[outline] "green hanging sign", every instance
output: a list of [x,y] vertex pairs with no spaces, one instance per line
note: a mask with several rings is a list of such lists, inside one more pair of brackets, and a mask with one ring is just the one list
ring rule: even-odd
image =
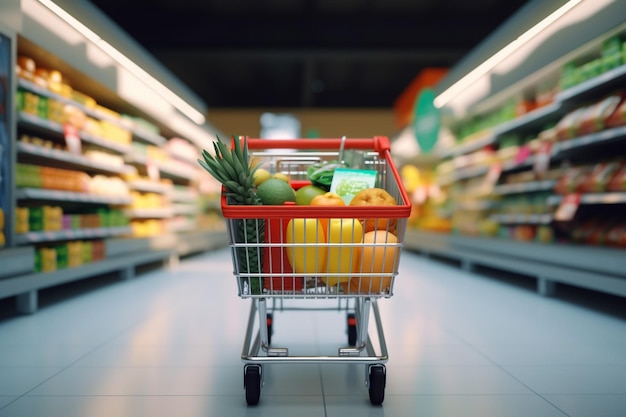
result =
[[413,122],[415,135],[422,152],[428,153],[434,149],[439,135],[440,123],[440,113],[438,108],[434,104],[435,95],[432,89],[423,88],[418,96],[414,108],[414,120]]

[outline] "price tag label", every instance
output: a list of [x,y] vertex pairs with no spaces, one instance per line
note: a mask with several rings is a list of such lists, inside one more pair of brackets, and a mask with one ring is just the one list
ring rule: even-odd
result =
[[521,147],[520,147],[516,155],[514,160],[517,165],[521,164],[527,160],[531,155],[532,152],[530,146],[526,145],[525,145]]
[[490,166],[486,176],[485,178],[486,182],[489,186],[493,186],[496,184],[500,177],[502,172],[502,165],[499,163],[495,163]]
[[160,173],[158,165],[153,161],[151,160],[147,160],[146,163],[146,168],[148,177],[151,181],[158,182],[160,181]]
[[565,196],[564,196],[562,201],[555,213],[554,218],[557,221],[571,221],[574,217],[580,204],[581,200],[581,194],[570,194]]
[[78,131],[75,126],[67,123],[63,127],[63,131],[66,144],[69,152],[73,154],[80,155],[82,154],[82,149],[81,140]]
[[543,141],[540,146],[536,155],[535,154],[535,159],[533,169],[537,175],[542,176],[548,171],[550,163],[551,152],[552,146],[551,142]]

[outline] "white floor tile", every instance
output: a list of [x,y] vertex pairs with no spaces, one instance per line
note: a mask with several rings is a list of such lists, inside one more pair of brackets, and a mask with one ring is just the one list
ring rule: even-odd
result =
[[70,396],[22,397],[0,412],[0,416],[22,417],[43,416],[84,417],[137,416],[165,417],[178,416],[193,416],[266,417],[285,416],[324,417],[324,405],[322,397],[312,397],[282,396],[262,398],[257,407],[246,407],[244,396],[176,396],[165,395],[161,396]]
[[569,366],[515,367],[511,366],[505,369],[537,393],[542,395],[559,394],[626,394],[626,366]]
[[614,395],[546,395],[545,398],[572,417],[623,417],[626,409],[626,395],[622,394]]
[[22,395],[32,390],[52,377],[61,371],[61,368],[39,367],[0,367],[0,395],[12,396],[15,395]]
[[73,367],[65,370],[29,393],[31,395],[61,396],[76,395],[114,395],[148,396],[165,395],[236,395],[241,393],[243,382],[242,367],[212,368],[202,368],[194,367],[190,368],[172,367],[144,368],[85,368]]
[[18,398],[20,397],[15,396],[10,396],[0,395],[0,409],[6,406],[17,399]]
[[[177,268],[152,270],[129,281],[110,281],[45,304],[36,314],[0,320],[0,416],[95,417],[196,415],[259,416],[419,416],[544,417],[622,417],[626,404],[626,326],[622,315],[554,298],[541,297],[531,290],[405,252],[393,297],[378,302],[389,355],[385,401],[380,408],[370,405],[366,381],[366,364],[266,364],[263,368],[264,383],[259,406],[249,408],[245,402],[241,353],[251,300],[238,298],[229,251],[220,250],[183,260]],[[288,301],[274,310],[272,346],[288,347],[291,355],[336,355],[338,348],[347,344],[346,313],[335,300]],[[370,317],[371,336],[376,343],[374,320]]]
[[384,402],[381,406],[373,406],[369,403],[369,399],[364,397],[328,397],[326,401],[327,417],[361,416],[361,415],[374,417],[379,416],[429,416],[437,417],[460,416],[552,417],[567,417],[567,415],[539,397],[530,395],[497,395],[493,396],[475,395],[423,395],[417,396],[395,395],[386,395]]

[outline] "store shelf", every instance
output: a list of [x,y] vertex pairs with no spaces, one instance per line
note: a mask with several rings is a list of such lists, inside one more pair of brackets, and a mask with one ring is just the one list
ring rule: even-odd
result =
[[[193,180],[197,177],[197,171],[192,169],[191,167],[180,167],[176,165],[169,164],[166,162],[158,161],[154,161],[155,166],[158,168],[159,172],[162,177],[169,178],[174,180],[187,182]],[[125,161],[130,164],[141,166],[145,166],[150,162],[146,156],[136,153],[132,153],[125,156]]]
[[479,166],[464,168],[460,169],[451,174],[448,174],[439,178],[438,183],[441,187],[459,181],[477,177],[487,174],[489,172],[490,166],[488,165]]
[[626,258],[622,249],[599,247],[592,247],[584,245],[546,244],[531,242],[521,242],[495,238],[459,236],[449,234],[412,230],[407,230],[405,241],[406,249],[454,259],[460,261],[462,266],[467,269],[482,265],[529,276],[537,279],[537,290],[544,295],[549,295],[554,291],[553,283],[562,283],[626,297]]
[[165,249],[138,253],[126,254],[81,266],[61,269],[52,272],[32,273],[0,280],[0,298],[4,298],[17,295],[17,310],[21,313],[34,313],[37,309],[37,291],[43,289],[117,271],[125,278],[132,277],[136,266],[149,263],[168,260],[174,253],[173,249]]
[[131,227],[124,226],[122,227],[85,228],[81,229],[62,230],[54,231],[44,231],[30,232],[16,235],[16,242],[18,245],[39,243],[69,240],[91,239],[100,238],[105,238],[114,236],[129,235],[132,231]]
[[510,173],[516,171],[520,171],[528,169],[534,167],[535,163],[536,163],[536,159],[534,155],[530,155],[529,157],[520,162],[513,160],[507,161],[502,164],[502,173]]
[[34,247],[15,247],[13,248],[6,248],[0,249],[0,265],[3,265],[0,269],[0,282],[4,278],[29,273],[33,271],[35,259],[35,252]]
[[471,139],[461,144],[455,146],[449,149],[442,150],[439,154],[440,158],[444,159],[457,156],[463,155],[472,152],[476,151],[488,145],[495,143],[497,138],[496,134],[492,132],[485,132],[482,136],[475,139]]
[[212,250],[226,246],[228,239],[226,230],[193,230],[179,233],[179,240],[176,249],[178,256],[185,256],[196,253]]
[[162,208],[138,208],[128,209],[124,210],[124,214],[130,218],[141,219],[159,219],[168,218],[173,215],[173,211],[171,207],[166,207]]
[[[58,137],[63,137],[64,133],[64,130],[62,125],[56,122],[41,118],[40,117],[23,112],[18,112],[18,122],[21,126],[38,130],[42,133]],[[131,147],[127,145],[117,143],[108,139],[99,137],[83,132],[79,132],[79,136],[82,142],[94,145],[107,150],[115,152],[119,154],[125,154],[131,151]]]
[[616,89],[623,85],[623,82],[626,81],[626,65],[622,65],[619,67],[615,68],[582,83],[557,93],[556,100],[565,103],[583,100],[590,96],[596,96],[605,92],[611,89]]
[[77,192],[54,190],[31,188],[18,188],[16,191],[16,198],[19,200],[34,200],[57,201],[73,202],[91,204],[124,205],[132,203],[133,199],[129,196],[115,196],[101,195]]
[[[13,87],[74,107],[89,117],[124,129],[132,135],[132,143],[124,144],[81,131],[77,132],[83,148],[98,151],[92,159],[75,148],[70,151],[57,149],[65,143],[65,125],[31,114],[17,110],[11,132],[8,158],[11,176],[2,179],[10,185],[8,207],[30,206],[31,201],[53,201],[68,215],[79,215],[99,204],[104,210],[131,205],[135,202],[131,196],[111,196],[61,190],[16,187],[15,163],[34,164],[47,168],[60,168],[84,172],[89,175],[102,174],[126,182],[126,174],[144,175],[147,161],[133,161],[134,167],[123,160],[139,147],[154,146],[166,149],[167,137],[184,139],[197,148],[213,141],[216,131],[209,123],[199,125],[183,115],[170,103],[119,64],[101,66],[101,59],[85,53],[92,45],[90,40],[79,36],[79,44],[67,43],[68,35],[79,35],[72,26],[59,21],[55,31],[34,22],[50,11],[38,2],[28,2],[28,7],[16,3],[15,32],[14,57],[21,56],[32,58],[38,68],[60,71],[66,83],[77,91],[94,99],[98,106],[85,106],[78,96],[64,96],[16,75]],[[125,278],[133,277],[135,267],[143,263],[172,260],[181,254],[210,249],[227,243],[224,232],[191,230],[145,238],[130,237],[135,229],[125,226],[22,233],[17,235],[11,228],[6,240],[9,247],[0,248],[0,298],[17,295],[18,311],[33,312],[37,307],[37,290],[115,271]],[[206,113],[206,106],[197,96],[156,62],[142,49],[129,44],[108,18],[77,2],[65,2],[62,7],[88,27],[97,27],[101,38],[123,46],[124,53],[142,68],[146,68],[174,93],[202,113]],[[173,184],[198,189],[194,181],[198,173],[197,162],[176,153],[175,148],[170,163],[157,163],[158,175],[166,181],[132,181],[125,184],[134,191],[163,194],[163,207],[152,210],[131,210],[127,212],[135,219],[169,219],[173,214],[172,208],[165,205]],[[35,273],[35,254],[42,243],[96,238],[105,242],[106,259],[91,264],[44,273]],[[15,92],[9,96],[9,107],[20,109]],[[40,138],[46,146],[37,146],[31,137]],[[11,59],[10,67],[22,63]],[[188,148],[185,152],[190,156],[194,149]],[[111,156],[105,160],[97,156]]]
[[535,181],[511,184],[504,184],[498,185],[494,187],[493,193],[497,195],[505,195],[514,194],[535,192],[542,191],[549,191],[553,189],[556,183],[556,180],[547,180],[543,181]]
[[[626,204],[626,192],[607,192],[605,193],[587,193],[581,194],[580,200],[580,204]],[[555,195],[548,197],[547,204],[550,205],[558,205],[563,201],[563,196],[559,195]]]
[[[76,107],[89,116],[100,120],[104,120],[128,130],[132,133],[134,138],[146,143],[158,146],[164,145],[168,139],[162,136],[141,128],[131,128],[122,120],[116,119],[94,109],[88,107],[80,103],[56,93],[22,78],[18,78],[18,86],[25,89],[42,96],[55,99],[62,102]],[[129,147],[126,151],[130,150]]]
[[172,204],[171,208],[173,215],[196,215],[200,214],[200,209],[198,206],[190,204]]
[[546,124],[565,113],[562,103],[558,101],[554,101],[554,102],[531,111],[518,117],[518,118],[505,122],[497,126],[493,129],[495,137],[499,137],[503,135],[520,130],[540,129]]
[[19,87],[44,97],[51,98],[61,102],[75,107],[82,111],[87,115],[96,119],[104,120],[117,125],[126,129],[128,129],[121,120],[116,119],[94,109],[86,106],[81,103],[57,93],[23,78],[17,78],[18,87]]
[[118,271],[122,279],[129,279],[135,276],[135,268],[144,264],[156,262],[168,262],[177,257],[227,246],[228,239],[225,230],[197,230],[181,234],[167,234],[150,238],[110,238],[105,241],[105,259],[80,266],[39,273],[33,272],[34,262],[34,248],[30,246],[0,250],[0,260],[3,266],[0,276],[0,299],[17,295],[18,311],[22,313],[34,313],[37,309],[37,291],[42,289]]
[[17,142],[17,149],[20,155],[39,158],[59,164],[69,169],[76,168],[94,172],[99,172],[109,174],[117,174],[132,173],[132,170],[127,165],[117,166],[98,162],[83,156],[60,150],[48,148],[23,142]]
[[133,138],[146,143],[157,146],[161,146],[168,142],[166,138],[160,135],[148,131],[144,129],[139,128],[139,129],[132,129]]
[[170,156],[176,159],[191,165],[195,165],[198,164],[197,160],[196,158],[192,158],[186,155],[181,154],[177,152],[173,149],[171,149],[169,153]]
[[616,144],[623,146],[626,142],[626,126],[621,126],[586,135],[556,143],[552,147],[552,158],[563,158],[576,152],[585,152],[591,147],[596,148]]
[[495,207],[496,203],[492,201],[488,200],[475,200],[473,201],[462,201],[454,203],[454,210],[467,211],[482,211],[491,209]]
[[167,185],[162,183],[157,182],[148,180],[134,180],[127,183],[130,188],[137,191],[144,192],[149,192],[159,194],[168,194],[172,188],[171,185]]
[[168,194],[171,201],[175,202],[179,202],[184,203],[182,202],[190,203],[198,201],[199,193],[195,191],[189,190],[184,190],[172,189]]
[[490,216],[491,220],[504,225],[522,224],[531,225],[541,225],[550,224],[554,219],[553,215],[549,214],[495,214]]

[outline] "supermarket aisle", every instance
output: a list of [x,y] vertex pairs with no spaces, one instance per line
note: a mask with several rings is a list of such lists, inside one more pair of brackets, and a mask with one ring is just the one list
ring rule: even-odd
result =
[[[94,417],[151,416],[346,416],[350,415],[387,416],[608,417],[624,416],[626,408],[626,316],[567,301],[540,298],[531,290],[498,280],[469,274],[450,266],[407,253],[403,259],[394,297],[380,302],[390,355],[385,402],[382,407],[371,407],[363,381],[363,365],[285,365],[265,366],[265,384],[258,407],[246,407],[242,385],[242,367],[239,358],[249,301],[237,298],[228,250],[221,250],[183,261],[177,269],[150,271],[129,282],[113,281],[44,307],[35,315],[0,320],[0,416]],[[320,352],[345,342],[344,312],[276,312],[274,342],[303,351]]]

